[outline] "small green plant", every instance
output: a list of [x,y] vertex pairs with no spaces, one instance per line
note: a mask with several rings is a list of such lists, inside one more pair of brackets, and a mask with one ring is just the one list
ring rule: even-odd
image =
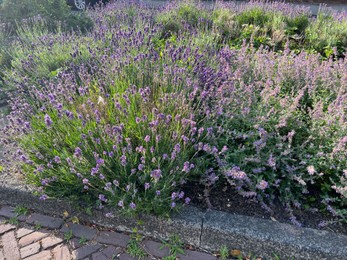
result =
[[43,226],[39,223],[36,223],[34,227],[35,230],[40,230],[42,227]]
[[[133,232],[130,236],[131,239],[130,240],[126,249],[129,254],[134,257],[140,258],[140,259],[145,257],[146,255],[146,253],[140,244],[143,238],[138,232],[138,228],[136,226],[134,229],[133,227]],[[140,221],[136,224],[140,225],[143,223]]]
[[174,255],[171,255],[167,256],[161,259],[164,260],[175,260],[178,258]]
[[88,240],[84,237],[82,237],[79,239],[79,243],[83,245],[87,243]]
[[229,257],[229,251],[227,246],[226,245],[222,245],[219,251],[220,251],[220,259],[225,260]]
[[184,243],[183,242],[178,235],[174,234],[175,235],[170,236],[168,241],[163,241],[162,243],[164,244],[159,248],[162,249],[165,247],[166,247],[169,249],[169,253],[173,256],[177,256],[178,252],[179,254],[183,254],[185,253],[183,247],[184,247]]
[[[131,256],[136,257],[140,259],[144,258],[146,256],[146,252],[145,251],[142,247],[141,244],[143,237],[139,234],[138,229],[136,226],[134,229],[133,227],[133,232],[130,236],[131,239],[130,240],[127,247],[127,251]],[[140,221],[138,221],[137,225],[141,225],[143,223]]]
[[92,208],[91,207],[87,207],[86,209],[85,207],[85,212],[88,216],[92,216],[93,215],[92,210]]
[[140,259],[145,257],[146,255],[146,253],[137,240],[131,239],[128,244],[126,251],[132,256],[135,257],[140,258]]
[[64,234],[64,238],[67,242],[71,240],[73,236],[72,230],[69,231],[65,233]]
[[280,258],[277,254],[273,253],[273,260],[280,260]]
[[18,225],[19,223],[18,218],[16,217],[12,217],[6,222],[9,224],[14,225]]
[[23,215],[27,215],[28,213],[28,209],[26,207],[19,205],[15,207],[14,211],[17,217],[18,216]]

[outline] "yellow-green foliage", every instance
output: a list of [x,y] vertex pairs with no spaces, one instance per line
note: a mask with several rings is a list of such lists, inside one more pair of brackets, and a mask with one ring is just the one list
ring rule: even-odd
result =
[[338,51],[342,52],[346,50],[347,42],[347,19],[336,20],[332,15],[321,12],[318,15],[316,20],[310,23],[310,24],[306,30],[306,34],[307,42],[311,47],[321,53],[326,54],[331,54],[333,47],[337,47]]
[[188,25],[192,27],[197,27],[198,25],[205,24],[205,22],[200,22],[199,20],[208,18],[208,15],[205,9],[201,8],[201,6],[195,1],[181,1],[176,7],[169,10],[161,13],[157,16],[156,21],[163,25],[163,30],[162,37],[166,37],[183,29],[184,29],[184,25]]

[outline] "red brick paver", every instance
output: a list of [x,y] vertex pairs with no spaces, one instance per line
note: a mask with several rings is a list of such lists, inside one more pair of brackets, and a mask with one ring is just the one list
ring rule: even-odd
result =
[[[127,250],[128,243],[132,240],[129,235],[123,233],[112,231],[99,231],[98,229],[78,224],[64,223],[63,219],[34,213],[29,216],[16,216],[14,213],[14,208],[0,205],[0,260],[70,260],[80,259],[97,260],[106,260],[115,259],[130,260],[139,258],[131,256]],[[168,248],[163,248],[161,243],[147,239],[139,244],[147,256],[141,259],[161,259],[169,254]],[[208,260],[217,258],[209,254],[188,250],[185,255],[179,256],[183,259],[187,259],[191,260],[195,259]],[[21,221],[18,225],[7,224],[6,220],[15,217]],[[37,231],[37,227],[45,227]]]

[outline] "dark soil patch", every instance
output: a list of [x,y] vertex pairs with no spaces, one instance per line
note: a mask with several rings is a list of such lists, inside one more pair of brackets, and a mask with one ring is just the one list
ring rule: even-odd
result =
[[[255,199],[244,198],[228,185],[221,185],[216,187],[210,191],[210,195],[207,201],[204,192],[204,186],[194,183],[187,183],[183,189],[187,196],[192,199],[191,203],[195,206],[203,209],[207,209],[209,208],[208,204],[211,203],[213,209],[230,213],[235,214],[243,215],[286,223],[292,224],[290,219],[290,215],[280,203],[276,201],[270,206],[271,212],[262,207]],[[332,221],[337,220],[332,215],[324,214],[319,211],[315,212],[308,210],[293,209],[293,214],[302,225],[304,227],[319,229],[347,235],[347,223],[333,223],[321,228],[317,225],[322,221]]]

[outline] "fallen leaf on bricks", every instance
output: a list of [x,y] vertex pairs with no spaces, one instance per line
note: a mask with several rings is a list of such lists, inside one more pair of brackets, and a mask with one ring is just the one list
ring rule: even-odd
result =
[[230,253],[231,256],[236,257],[241,255],[241,251],[239,250],[231,250]]

